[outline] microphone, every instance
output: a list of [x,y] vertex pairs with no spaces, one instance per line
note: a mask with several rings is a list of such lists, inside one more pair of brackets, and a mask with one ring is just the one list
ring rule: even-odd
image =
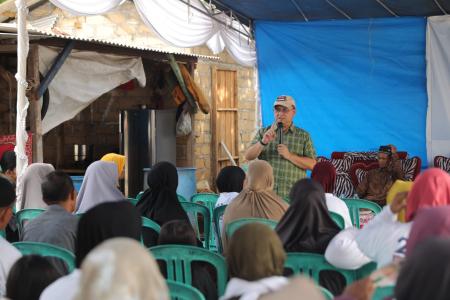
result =
[[283,124],[282,122],[278,122],[277,125],[277,130],[278,144],[283,144]]

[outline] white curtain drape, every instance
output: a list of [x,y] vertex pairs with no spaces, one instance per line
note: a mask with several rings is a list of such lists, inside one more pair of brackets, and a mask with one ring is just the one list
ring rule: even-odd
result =
[[[237,30],[243,33],[249,32],[248,28],[223,13],[214,15],[221,23],[208,16],[209,12],[199,0],[187,0],[192,7],[179,0],[133,0],[136,8],[144,23],[161,38],[170,44],[179,47],[191,47],[200,46],[206,44],[215,55],[225,50],[240,64],[246,66],[254,66],[256,62],[256,53],[254,41],[249,39],[242,34],[236,31]],[[119,5],[122,0],[50,0],[54,5],[75,15],[88,15],[105,13]],[[228,25],[221,24],[223,22]]]
[[427,141],[427,155],[429,165],[432,165],[433,159],[436,155],[450,156],[450,15],[429,17],[427,24],[426,47],[427,73],[427,86],[428,100],[427,123],[427,131],[426,135]]
[[[49,95],[51,100],[46,114],[42,122],[43,135],[53,128],[67,120],[71,119],[101,95],[130,80],[136,78],[141,86],[145,86],[146,80],[144,69],[141,58],[101,54],[95,52],[84,51],[80,52],[72,52],[54,78],[49,86]],[[47,47],[39,46],[39,69],[41,73],[46,74],[59,52]]]
[[74,15],[91,15],[104,14],[118,6],[122,0],[50,0],[54,5],[64,10],[69,12]]

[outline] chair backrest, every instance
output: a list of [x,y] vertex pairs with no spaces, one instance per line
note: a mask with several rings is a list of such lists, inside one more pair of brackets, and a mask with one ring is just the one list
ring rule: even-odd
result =
[[136,206],[139,200],[135,198],[128,197],[127,200],[131,202],[131,205],[132,203],[135,207]]
[[33,219],[35,218],[45,211],[44,209],[23,209],[16,213],[16,219],[18,228],[19,236],[20,237],[22,237],[24,225],[24,221],[28,221]]
[[163,245],[149,248],[156,260],[164,261],[166,265],[167,280],[172,280],[190,285],[192,285],[192,262],[204,262],[213,266],[216,272],[218,295],[220,296],[224,294],[227,280],[227,266],[224,258],[220,255],[199,247],[178,245]]
[[6,235],[5,230],[0,230],[0,235],[1,237],[6,239]]
[[171,300],[205,300],[205,298],[201,292],[195,288],[186,284],[169,280],[166,281],[170,294],[170,296]]
[[434,167],[439,168],[445,171],[450,173],[450,157],[440,156],[435,156],[433,162]]
[[142,191],[138,193],[135,198],[138,202],[142,197],[144,193],[144,191]]
[[218,207],[214,209],[213,214],[213,222],[215,231],[217,238],[218,243],[217,248],[218,252],[221,253],[223,252],[223,247],[221,238],[222,230],[221,222],[220,222],[224,214],[227,205],[223,205]]
[[[214,209],[219,196],[218,194],[210,193],[198,193],[193,195],[190,199],[192,203],[195,203],[203,205],[209,208],[210,216],[213,216]],[[216,239],[214,238],[215,234],[213,234],[214,231],[213,224],[211,221],[209,248],[211,250],[217,250]]]
[[246,224],[253,223],[261,223],[266,225],[273,229],[275,229],[276,226],[278,222],[277,221],[261,218],[241,218],[243,219],[236,220],[229,223],[226,228],[226,233],[228,237],[231,237],[237,229],[241,227]]
[[338,226],[340,229],[344,229],[345,227],[345,222],[342,216],[334,212],[329,211],[330,216],[333,220]]
[[142,227],[148,228],[153,230],[157,232],[159,235],[161,227],[154,221],[148,218],[142,216],[141,218],[142,222]]
[[179,194],[177,194],[177,197],[180,202],[188,202],[188,200],[183,196]]
[[45,243],[31,242],[17,242],[12,244],[24,255],[37,254],[46,257],[51,257],[58,258],[64,261],[68,268],[69,272],[72,272],[75,268],[75,258],[74,254],[67,250],[66,249],[49,244]]
[[284,268],[291,270],[295,274],[302,274],[309,277],[319,284],[319,273],[322,271],[335,271],[340,273],[345,279],[347,285],[356,280],[366,277],[377,268],[376,263],[369,263],[356,270],[348,270],[340,269],[328,263],[323,255],[312,253],[304,253],[298,252],[296,253],[288,253]]
[[[199,229],[198,223],[198,213],[203,217],[203,229],[204,245],[206,249],[209,249],[209,245],[211,236],[211,218],[209,210],[206,206],[200,204],[188,202],[180,202],[180,203],[190,218],[191,222],[195,222],[192,227]],[[201,240],[200,234],[200,230],[197,230],[198,236]]]
[[389,299],[394,296],[394,290],[395,286],[387,286],[383,287],[380,287],[376,288],[372,297],[372,300],[383,300],[387,298],[389,298]]
[[347,206],[348,206],[352,223],[354,227],[359,228],[360,228],[360,209],[364,209],[372,211],[375,215],[381,212],[382,208],[377,204],[371,201],[366,200],[362,199],[343,199]]
[[320,288],[322,294],[326,300],[332,300],[334,299],[334,295],[327,289],[323,287],[320,286],[319,288]]

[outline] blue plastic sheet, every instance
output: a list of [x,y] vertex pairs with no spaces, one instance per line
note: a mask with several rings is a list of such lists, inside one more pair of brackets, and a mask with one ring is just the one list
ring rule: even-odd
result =
[[297,103],[297,112],[294,120],[295,124],[307,130],[311,135],[318,154],[329,157],[332,151],[361,151],[378,149],[379,145],[394,144],[401,150],[408,151],[411,156],[418,155],[426,163],[426,148],[425,135],[427,99],[426,88],[425,55],[425,30],[426,20],[422,18],[391,18],[385,19],[303,22],[282,22],[260,21],[256,22],[256,40],[261,93],[263,125],[272,124],[274,118],[272,105],[277,95],[286,94],[294,96]]

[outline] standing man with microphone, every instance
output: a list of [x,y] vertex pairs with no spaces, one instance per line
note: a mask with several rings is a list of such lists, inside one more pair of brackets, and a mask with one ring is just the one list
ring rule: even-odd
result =
[[275,181],[274,191],[281,197],[287,199],[290,190],[294,183],[299,180],[306,177],[306,170],[312,170],[316,162],[316,154],[309,133],[293,124],[293,119],[296,112],[296,105],[294,100],[291,96],[284,95],[278,96],[273,106],[275,121],[271,126],[259,129],[250,146],[245,153],[245,158],[250,161],[257,158],[268,161],[273,166]]

